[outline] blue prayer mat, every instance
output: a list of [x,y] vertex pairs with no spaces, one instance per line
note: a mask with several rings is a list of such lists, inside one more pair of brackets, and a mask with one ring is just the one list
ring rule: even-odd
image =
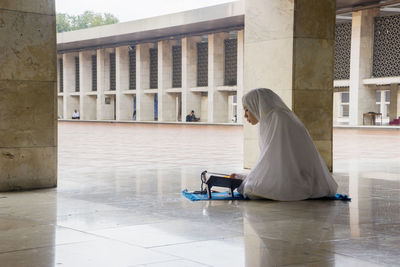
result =
[[192,192],[190,192],[186,189],[185,188],[182,192],[183,196],[192,201],[209,200],[244,200],[245,198],[240,194],[236,192],[234,192],[234,196],[232,197],[229,192],[230,191],[222,192],[213,192],[211,193],[212,197],[212,199],[209,199],[208,194],[196,194]]
[[[245,200],[245,198],[240,193],[236,192],[234,192],[234,196],[232,197],[229,192],[230,191],[222,192],[211,192],[212,198],[213,199],[209,199],[208,194],[196,194],[192,192],[190,192],[186,189],[185,188],[182,192],[183,196],[192,201],[211,200]],[[344,194],[336,194],[335,196],[331,197],[325,197],[317,199],[312,199],[315,200],[334,200],[351,201],[351,198]]]
[[330,197],[327,197],[319,198],[323,200],[323,199],[330,200],[338,200],[347,201],[351,201],[351,199],[348,195],[344,194],[340,194],[338,193],[334,196]]

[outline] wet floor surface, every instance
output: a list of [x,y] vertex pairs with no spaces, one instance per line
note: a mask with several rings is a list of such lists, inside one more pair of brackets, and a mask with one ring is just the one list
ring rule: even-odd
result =
[[180,195],[183,188],[198,190],[200,186],[200,171],[205,170],[220,172],[242,171],[242,127],[224,126],[201,126],[137,124],[85,123],[63,122],[59,124],[59,169],[58,188],[24,192],[0,193],[0,266],[218,266],[400,266],[400,130],[366,130],[334,129],[334,178],[339,184],[339,192],[352,196],[352,202],[312,200],[293,202],[258,201],[223,201],[191,202]]

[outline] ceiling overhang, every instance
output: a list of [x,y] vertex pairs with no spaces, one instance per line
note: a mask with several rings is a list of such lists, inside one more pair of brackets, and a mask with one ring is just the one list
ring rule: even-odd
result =
[[[57,34],[57,49],[59,53],[92,49],[125,45],[133,45],[140,42],[155,42],[162,39],[175,38],[191,35],[199,35],[219,31],[227,31],[244,27],[244,0],[214,6],[186,11],[173,14],[104,26]],[[364,9],[376,7],[381,8],[381,15],[391,15],[400,13],[400,0],[336,0],[337,23],[351,21],[351,12]]]

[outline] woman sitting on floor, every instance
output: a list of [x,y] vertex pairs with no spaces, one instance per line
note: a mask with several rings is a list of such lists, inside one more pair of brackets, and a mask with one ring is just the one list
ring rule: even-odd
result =
[[240,178],[244,181],[237,190],[249,199],[260,198],[265,198],[274,200],[291,201],[334,196],[337,189],[337,185],[312,141],[311,137],[303,124],[299,119],[284,103],[278,95],[268,89],[262,88],[252,90],[243,96],[242,100],[246,119],[253,125],[259,124],[259,142],[260,154],[257,162],[248,175],[232,174],[231,178]]

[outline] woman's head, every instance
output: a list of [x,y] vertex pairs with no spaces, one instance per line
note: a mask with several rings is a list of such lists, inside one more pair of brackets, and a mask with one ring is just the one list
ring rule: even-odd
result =
[[244,111],[244,116],[250,124],[255,125],[258,123],[258,119],[253,114],[247,107],[243,105]]
[[253,89],[248,92],[243,96],[242,101],[243,107],[245,111],[245,117],[250,123],[254,125],[258,123],[264,115],[270,112],[273,108],[289,109],[284,103],[279,96],[269,89],[263,88],[256,88],[258,89]]

